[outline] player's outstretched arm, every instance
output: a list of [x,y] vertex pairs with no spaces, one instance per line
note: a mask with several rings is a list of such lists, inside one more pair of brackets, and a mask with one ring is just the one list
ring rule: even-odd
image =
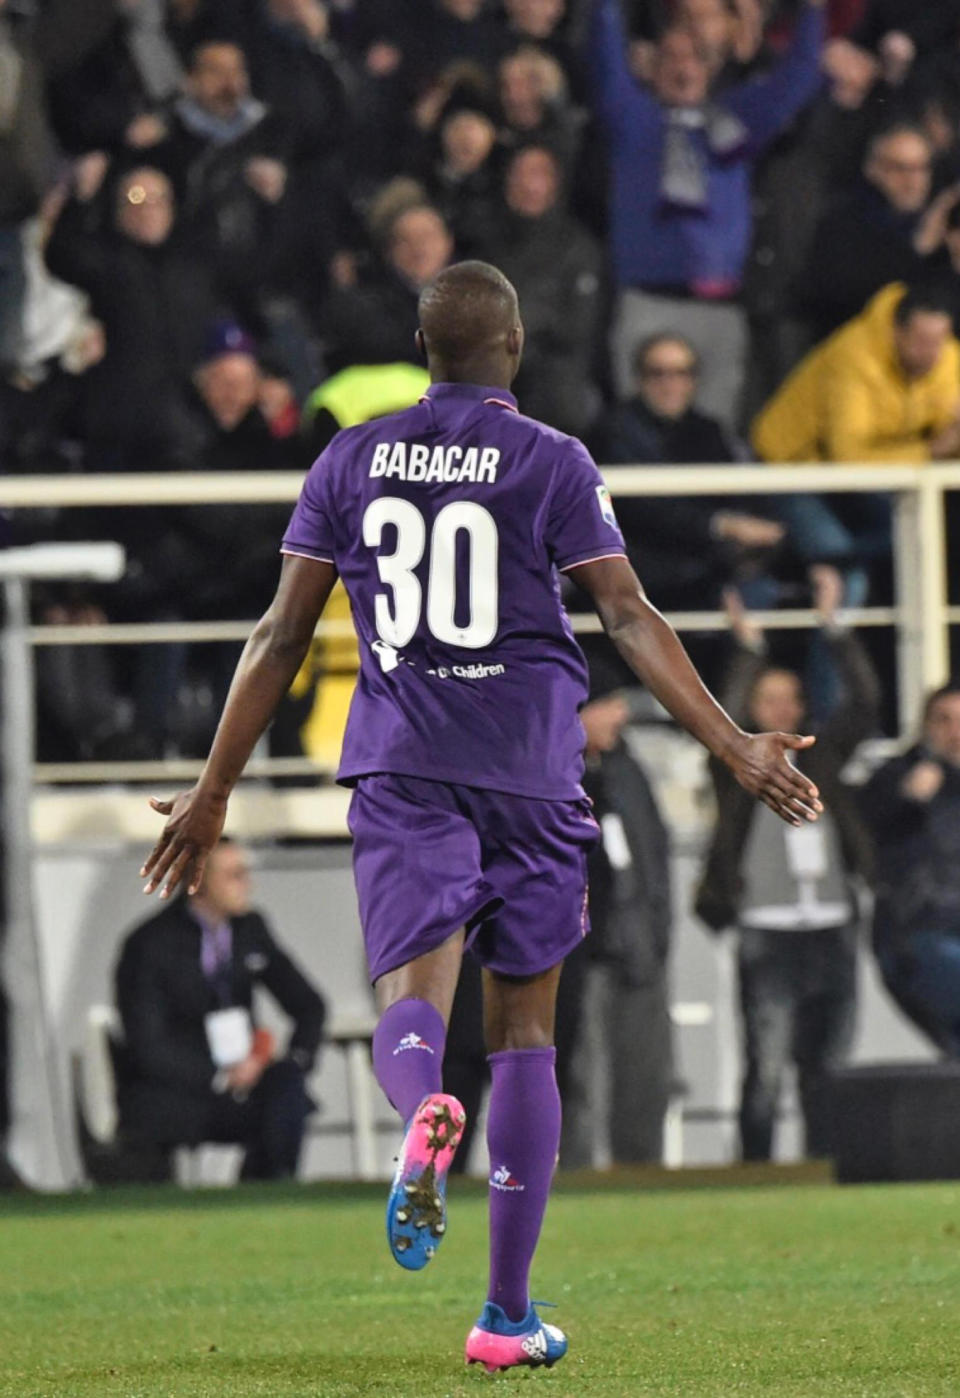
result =
[[184,882],[190,894],[198,890],[207,857],[221,835],[230,794],[256,744],[304,661],[317,623],[338,575],[330,563],[298,556],[286,556],[284,560],[279,585],[271,606],[255,627],[239,660],[209,756],[196,786],[170,801],[150,800],[152,808],[168,818],[160,838],[140,871],[148,881],[143,892],[150,894],[167,878],[161,897],[166,899]]
[[787,751],[811,746],[815,738],[781,733],[748,734],[737,726],[703,684],[672,627],[648,600],[630,563],[624,558],[608,558],[570,568],[567,575],[592,598],[605,630],[630,668],[683,727],[730,767],[738,782],[788,823],[798,826],[805,820],[815,820],[822,810],[817,787],[787,761]]

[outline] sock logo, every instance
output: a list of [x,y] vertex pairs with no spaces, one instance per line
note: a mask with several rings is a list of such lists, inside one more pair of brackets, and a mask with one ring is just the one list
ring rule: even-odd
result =
[[519,1182],[512,1174],[506,1165],[501,1165],[492,1172],[489,1182],[490,1186],[502,1192],[521,1192],[525,1190],[525,1185]]
[[423,1050],[434,1056],[434,1049],[428,1044],[414,1031],[403,1035],[394,1051],[392,1056],[397,1056],[402,1053],[411,1050]]

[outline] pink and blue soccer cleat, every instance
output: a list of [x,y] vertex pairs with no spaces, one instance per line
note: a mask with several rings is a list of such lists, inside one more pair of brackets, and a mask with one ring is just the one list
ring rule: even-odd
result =
[[543,1323],[532,1303],[524,1320],[511,1322],[501,1307],[489,1301],[467,1337],[465,1355],[467,1364],[482,1363],[489,1374],[516,1366],[551,1367],[567,1353],[567,1339],[559,1328]]
[[454,1096],[438,1093],[423,1098],[410,1123],[404,1139],[388,1201],[386,1220],[389,1246],[396,1263],[409,1270],[420,1270],[431,1260],[445,1233],[446,1227],[445,1198],[447,1175],[463,1133],[466,1112]]

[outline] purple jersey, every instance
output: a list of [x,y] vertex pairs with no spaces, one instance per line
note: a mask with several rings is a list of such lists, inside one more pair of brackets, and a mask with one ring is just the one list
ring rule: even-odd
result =
[[601,476],[582,443],[519,414],[514,397],[502,389],[435,383],[417,407],[339,433],[311,468],[284,538],[282,552],[333,562],[347,588],[360,645],[361,669],[349,716],[338,779],[348,783],[368,773],[391,773],[533,797],[564,800],[579,796],[584,736],[577,712],[587,696],[587,669],[561,602],[557,572],[587,561],[624,554],[624,545]]

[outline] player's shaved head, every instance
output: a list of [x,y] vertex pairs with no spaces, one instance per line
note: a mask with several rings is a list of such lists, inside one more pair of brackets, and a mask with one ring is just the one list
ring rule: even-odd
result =
[[507,387],[511,384],[519,364],[523,338],[517,294],[511,282],[495,267],[482,261],[464,261],[444,269],[420,295],[418,343],[426,356],[433,381],[468,382]]

